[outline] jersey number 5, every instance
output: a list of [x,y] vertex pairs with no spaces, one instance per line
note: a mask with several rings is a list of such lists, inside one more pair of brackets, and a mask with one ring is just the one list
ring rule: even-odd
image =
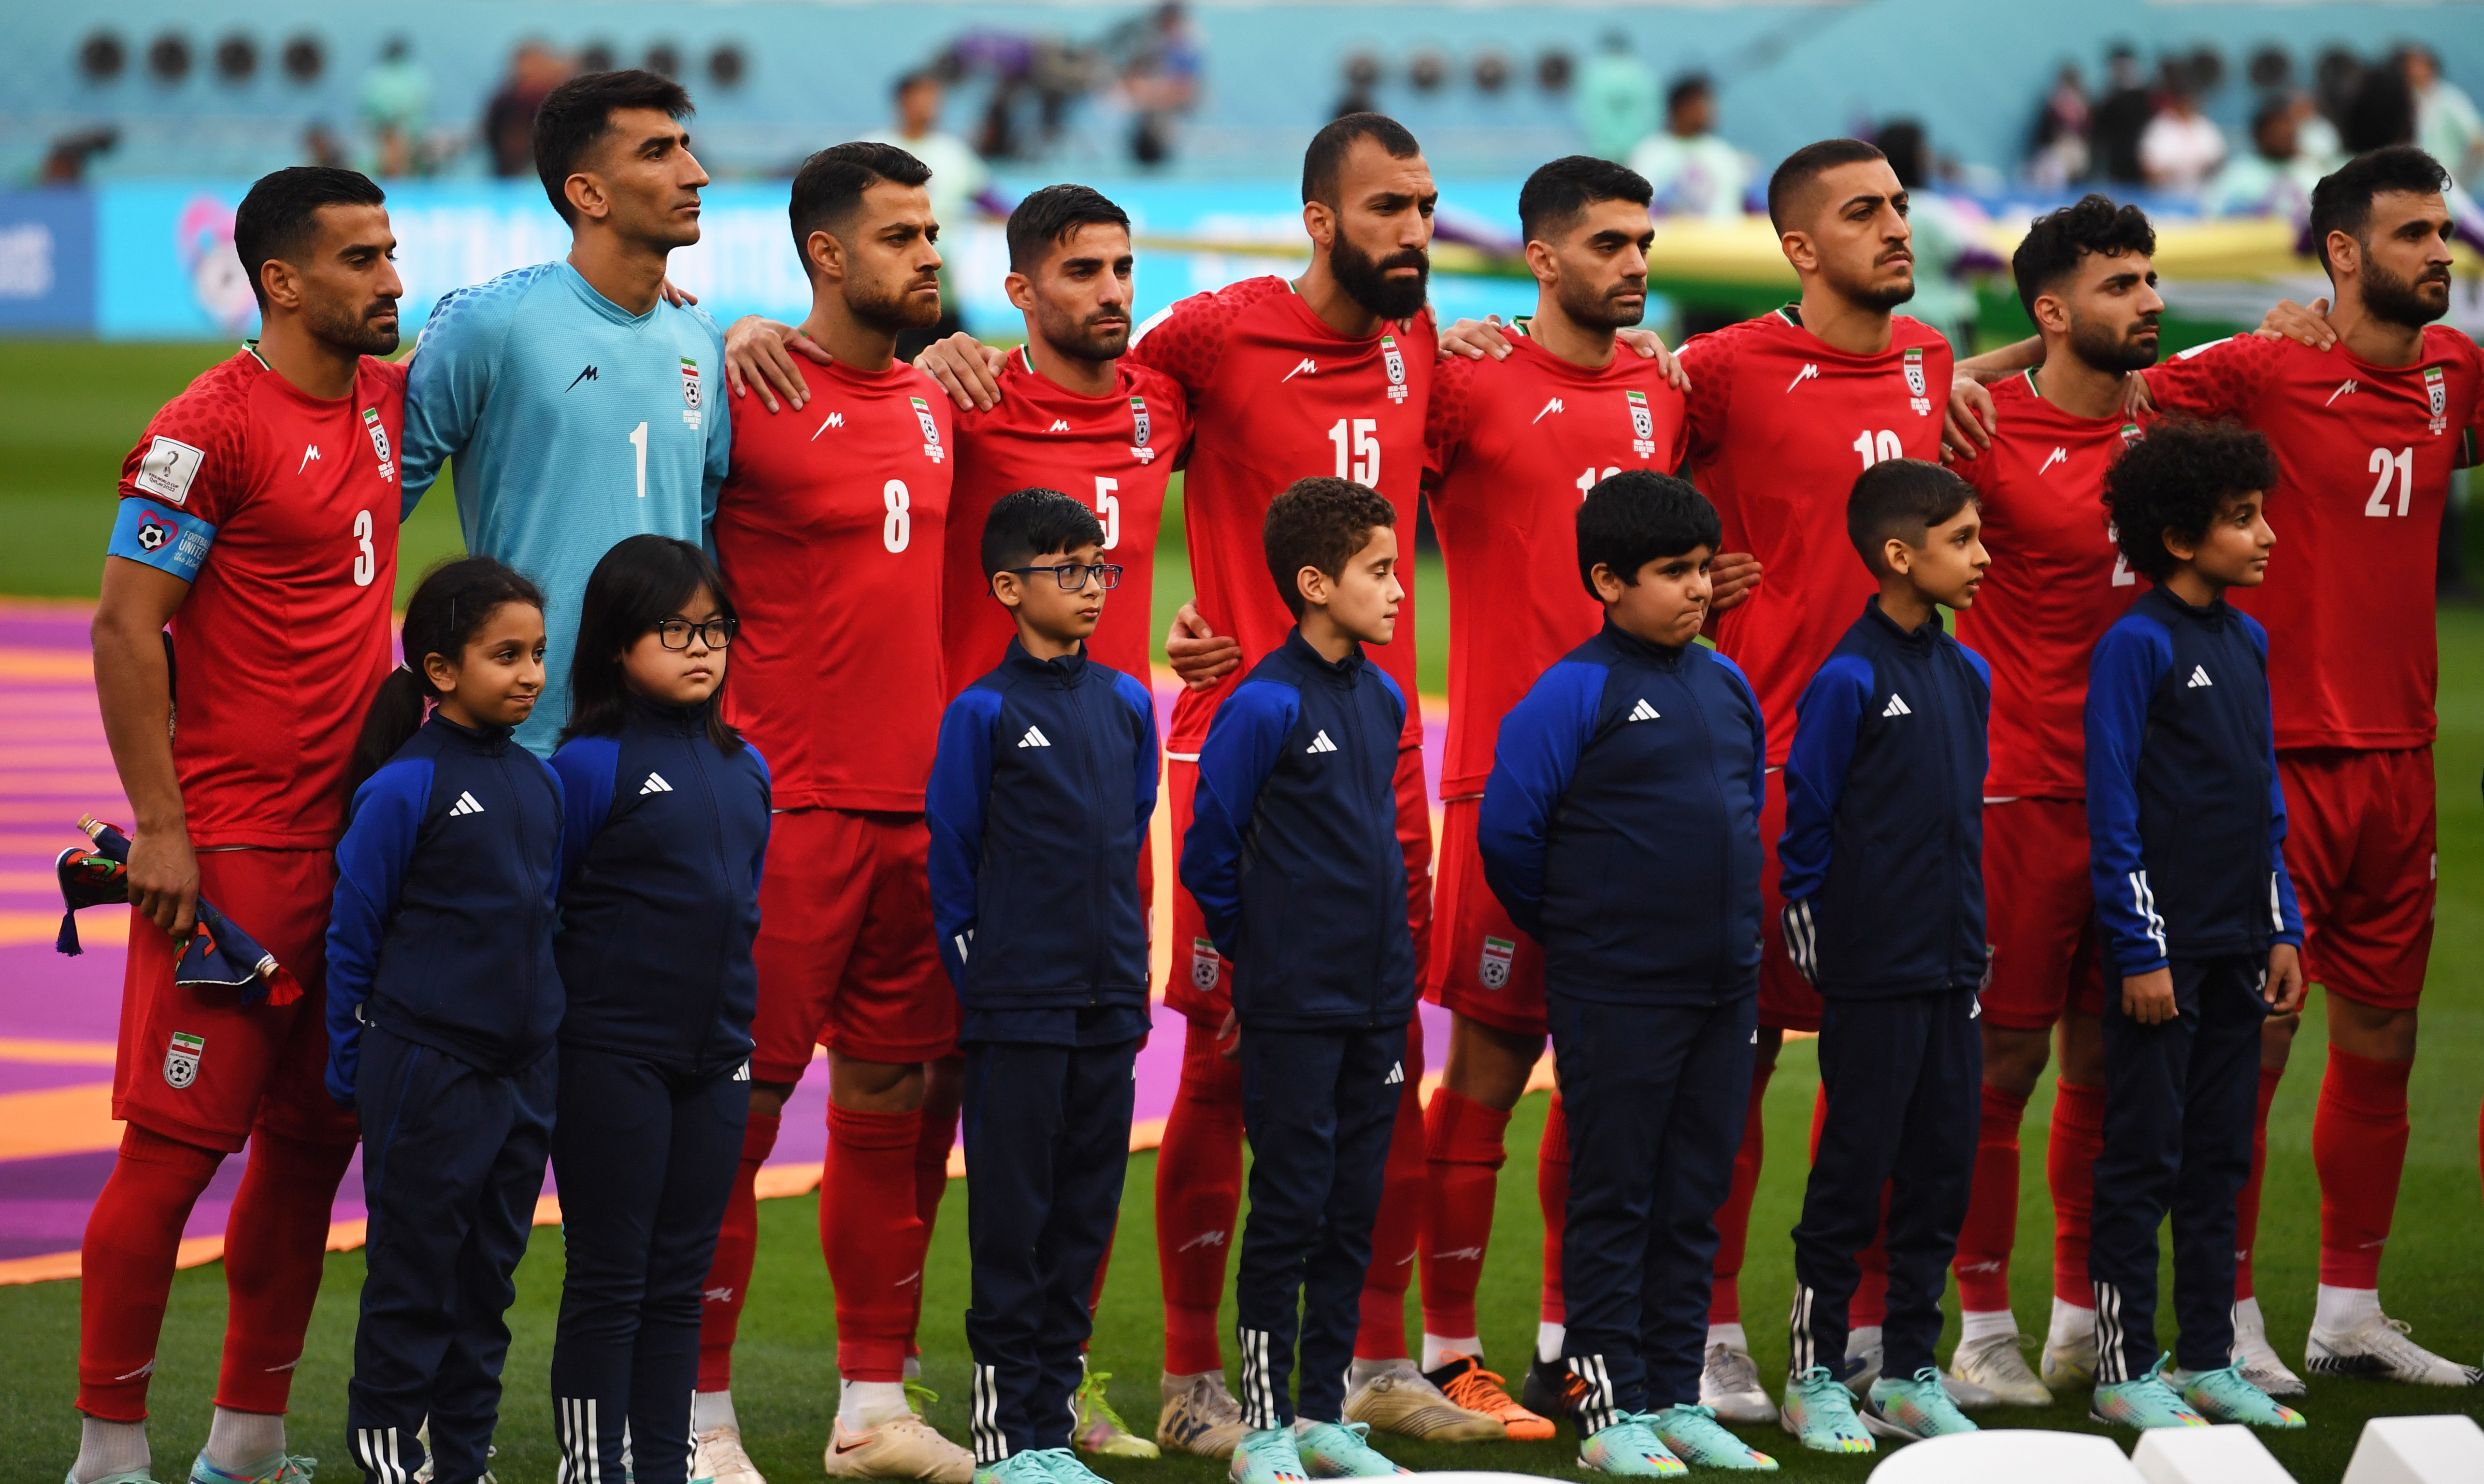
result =
[[1113,476],[1095,476],[1095,511],[1104,531],[1102,550],[1113,550],[1118,546],[1120,503],[1118,498],[1118,479]]
[[2367,516],[2385,518],[2391,515],[2389,497],[2393,475],[2396,488],[2395,515],[2402,517],[2410,515],[2412,493],[2412,446],[2406,446],[2393,453],[2384,447],[2375,447],[2370,452],[2366,470],[2377,476],[2364,511]]
[[1336,477],[1351,480],[1376,490],[1381,477],[1381,446],[1376,435],[1377,418],[1339,418],[1328,433],[1336,450]]

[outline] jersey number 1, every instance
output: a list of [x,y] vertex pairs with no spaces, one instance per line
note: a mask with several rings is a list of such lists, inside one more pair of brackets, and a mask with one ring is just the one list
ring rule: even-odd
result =
[[647,497],[647,458],[648,423],[642,420],[628,436],[634,452],[636,495],[641,500]]

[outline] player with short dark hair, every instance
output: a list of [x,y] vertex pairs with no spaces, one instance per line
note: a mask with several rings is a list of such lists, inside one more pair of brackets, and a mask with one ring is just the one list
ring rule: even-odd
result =
[[554,88],[538,114],[534,134],[538,173],[573,235],[567,257],[518,269],[439,298],[409,368],[404,509],[409,513],[453,458],[460,521],[469,550],[501,558],[541,581],[552,606],[546,695],[519,736],[539,756],[549,756],[569,715],[567,681],[580,596],[595,564],[618,540],[646,532],[704,543],[732,442],[727,410],[712,387],[721,363],[721,336],[705,312],[665,298],[669,253],[699,241],[700,191],[709,179],[689,150],[689,98],[677,83],[648,71],[583,73]]
[[[135,812],[127,877],[132,907],[113,1116],[126,1124],[117,1159],[91,1214],[82,1254],[77,1401],[84,1428],[71,1484],[137,1484],[150,1478],[147,1397],[184,1222],[226,1155],[251,1148],[228,1227],[229,1310],[215,1413],[192,1477],[279,1484],[307,1474],[288,1452],[284,1415],[322,1272],[330,1208],[359,1135],[323,1091],[326,937],[349,757],[361,715],[390,667],[405,372],[383,359],[398,346],[396,247],[379,187],[353,171],[298,166],[260,178],[236,211],[236,243],[262,309],[261,335],[161,408],[124,461],[93,631],[97,699],[123,793]],[[176,983],[176,963],[203,894],[269,950],[303,989],[291,1004]]]

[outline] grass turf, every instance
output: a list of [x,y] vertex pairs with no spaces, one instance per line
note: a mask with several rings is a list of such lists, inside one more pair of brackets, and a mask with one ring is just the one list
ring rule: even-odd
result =
[[[2422,1044],[2411,1090],[2412,1143],[2385,1278],[2390,1309],[2435,1350],[2470,1362],[2484,1346],[2484,1270],[2476,1263],[2478,1069],[2484,1066],[2484,806],[2473,782],[2484,769],[2484,612],[2450,608],[2442,617],[2441,905]],[[155,406],[225,351],[215,346],[0,345],[0,513],[14,538],[0,547],[0,593],[91,598],[119,462]],[[778,1484],[815,1478],[835,1394],[831,1297],[820,1255],[817,1198],[763,1202],[761,1248],[738,1354],[737,1406],[754,1460]],[[74,1454],[78,1285],[53,1282],[0,1291],[0,1484],[53,1484]],[[2318,996],[2277,1102],[2257,1262],[2261,1300],[2281,1352],[2299,1359],[2316,1275],[2317,1201],[2308,1137],[2322,1057]],[[1743,1293],[1746,1321],[1764,1375],[1782,1374],[1791,1276],[1786,1235],[1796,1216],[1817,1067],[1807,1042],[1788,1046],[1767,1102],[1771,1157],[1759,1191]],[[1098,1319],[1094,1355],[1126,1418],[1151,1432],[1161,1357],[1160,1296],[1152,1252],[1153,1154],[1132,1159],[1118,1259]],[[550,1481],[556,1466],[546,1380],[563,1262],[559,1232],[540,1228],[520,1270],[497,1473],[509,1484]],[[1511,1124],[1493,1250],[1478,1304],[1489,1360],[1516,1377],[1533,1337],[1540,1228],[1533,1194],[1534,1154],[1546,1101],[1526,1098]],[[177,1478],[204,1436],[226,1310],[221,1266],[177,1276],[159,1352],[152,1402],[158,1477]],[[293,1446],[325,1459],[327,1478],[347,1477],[342,1414],[362,1255],[332,1255],[294,1391]],[[2304,1484],[2338,1479],[2366,1417],[2458,1410],[2484,1417],[2484,1394],[2321,1379],[2304,1405],[2311,1428],[2264,1440]],[[965,1436],[966,1358],[958,1320],[967,1298],[962,1186],[951,1192],[926,1270],[926,1380],[944,1396],[932,1418],[954,1437]],[[2040,1334],[2048,1305],[2050,1214],[2042,1172],[2049,1081],[2028,1109],[2013,1300],[2023,1328]],[[1552,1444],[1384,1445],[1416,1469],[1478,1468],[1574,1475],[1566,1438]],[[426,561],[458,546],[449,500],[433,497],[405,529],[399,598]],[[1773,1429],[1745,1431],[1794,1479],[1863,1479],[1875,1460],[1803,1455]],[[1442,689],[1446,612],[1435,561],[1420,568],[1418,608],[1426,690]],[[1208,1484],[1222,1467],[1182,1458],[1149,1465],[1112,1461],[1101,1471],[1122,1484]],[[1167,521],[1157,624],[1187,592],[1177,516]],[[1985,1413],[1987,1423],[2086,1429],[2083,1398],[2043,1411]]]

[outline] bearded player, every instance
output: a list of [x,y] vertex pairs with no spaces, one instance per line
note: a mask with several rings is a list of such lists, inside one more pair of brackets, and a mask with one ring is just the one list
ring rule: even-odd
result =
[[[212,1425],[188,1477],[196,1484],[306,1484],[311,1460],[289,1457],[284,1414],[322,1271],[330,1207],[358,1138],[357,1120],[325,1094],[325,941],[356,722],[390,665],[405,372],[379,359],[397,348],[400,285],[382,190],[353,171],[303,166],[258,179],[235,212],[234,247],[261,310],[262,335],[166,404],[125,459],[93,634],[97,698],[122,789],[136,812],[128,875],[132,910],[112,1116],[127,1123],[112,1174],[92,1211],[81,1255],[80,1446],[70,1484],[148,1484],[147,1396],[184,1223],[224,1158],[248,1145],[250,1155],[227,1226],[228,1323]],[[203,894],[262,943],[302,986],[290,1004],[176,985],[174,972]]]
[[716,545],[742,614],[733,720],[770,760],[777,811],[761,904],[752,1107],[739,1175],[706,1287],[699,1388],[692,1404],[698,1477],[747,1484],[758,1477],[742,1446],[729,1390],[731,1351],[757,1238],[753,1182],[816,1044],[827,1048],[829,1138],[822,1189],[822,1236],[836,1299],[840,1400],[824,1462],[831,1476],[927,1478],[967,1484],[973,1459],[910,1412],[904,1383],[921,1301],[921,1270],[955,1133],[957,1000],[936,958],[928,892],[924,794],[943,702],[939,598],[954,444],[947,399],[924,374],[893,359],[897,336],[939,316],[937,232],[921,162],[893,146],[853,142],[811,155],[793,183],[789,217],[814,293],[802,330],[832,361],[796,364],[807,396],[800,411],[737,419],[730,471],[717,503]]

